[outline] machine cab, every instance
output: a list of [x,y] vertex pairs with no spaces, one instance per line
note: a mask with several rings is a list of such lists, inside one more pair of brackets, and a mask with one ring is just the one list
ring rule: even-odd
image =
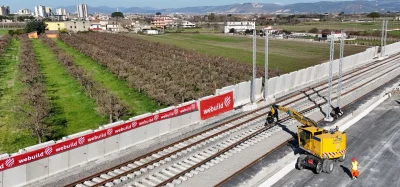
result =
[[316,151],[314,149],[316,145],[315,141],[320,141],[320,136],[324,133],[324,129],[320,128],[312,127],[305,127],[303,128],[298,128],[298,139],[299,147],[308,151],[312,151],[312,152]]

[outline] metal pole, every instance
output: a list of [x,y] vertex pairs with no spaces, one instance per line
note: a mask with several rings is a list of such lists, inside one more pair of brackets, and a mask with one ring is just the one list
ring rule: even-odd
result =
[[385,25],[385,20],[383,20],[382,27],[381,42],[381,52],[380,56],[383,57],[383,51],[384,39],[384,35],[385,31],[384,33]]
[[333,30],[331,33],[330,54],[329,71],[329,88],[328,99],[328,103],[326,111],[326,118],[323,120],[328,121],[333,121],[333,119],[330,114],[331,112],[331,101],[332,83],[332,66],[334,55],[334,39],[335,33]]
[[342,69],[344,48],[344,36],[345,34],[343,30],[341,32],[340,49],[340,53],[339,68],[339,75],[337,91],[338,95],[337,103],[337,107],[341,108],[340,107],[341,96],[342,86]]
[[252,81],[251,87],[252,85],[251,91],[252,89],[251,98],[251,102],[254,103],[255,101],[255,87],[256,71],[256,31],[254,28],[253,33],[253,74],[252,79],[251,83]]
[[265,102],[267,100],[268,92],[268,64],[269,58],[268,60],[269,50],[269,32],[266,28],[265,33],[266,31],[265,36],[265,69],[264,86],[264,98]]
[[383,52],[383,56],[387,55],[386,54],[386,46],[387,38],[387,34],[388,20],[386,20],[385,28],[384,43]]

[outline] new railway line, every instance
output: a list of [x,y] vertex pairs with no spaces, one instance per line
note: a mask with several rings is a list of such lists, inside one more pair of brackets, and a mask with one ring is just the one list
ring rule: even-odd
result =
[[[243,114],[214,127],[191,136],[169,145],[161,148],[122,164],[90,176],[65,186],[87,187],[85,186],[120,186],[124,185],[133,186],[172,186],[180,184],[197,174],[227,159],[234,154],[239,153],[249,147],[269,137],[282,130],[281,127],[271,125],[263,126],[268,110],[268,106],[264,106],[254,111]],[[342,97],[345,97],[374,80],[393,71],[398,71],[400,67],[400,56],[393,56],[387,59],[371,63],[353,70],[344,74],[342,81],[343,87]],[[329,85],[325,82],[309,88],[304,89],[297,93],[291,94],[275,102],[286,107],[294,108],[301,113],[306,116],[321,109],[327,102],[322,95],[326,93]],[[281,124],[290,124],[292,121],[288,118],[287,114],[280,114]],[[337,78],[334,78],[333,86],[337,86]]]

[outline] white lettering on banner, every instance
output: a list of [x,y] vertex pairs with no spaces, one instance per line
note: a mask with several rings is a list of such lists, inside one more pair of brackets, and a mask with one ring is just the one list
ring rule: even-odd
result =
[[90,138],[88,138],[88,142],[95,141],[99,139],[101,139],[107,137],[107,134],[106,133],[102,133],[102,134],[95,136],[94,136]]
[[139,122],[139,126],[147,125],[148,124],[153,122],[154,120],[154,118],[150,118],[150,119]]
[[176,115],[177,115],[177,111],[175,114],[175,111],[171,111],[171,112],[161,115],[161,119],[164,119],[172,117]]
[[0,167],[0,169],[4,169],[4,164],[1,164]]
[[131,125],[127,125],[127,126],[119,128],[120,129],[115,130],[115,133],[118,133],[126,131],[132,128],[132,126]]
[[64,145],[61,147],[56,148],[56,152],[63,151],[64,150],[73,148],[78,146],[78,142],[74,141],[76,142],[72,142],[68,145]]
[[18,161],[20,164],[26,162],[33,160],[35,160],[44,156],[45,156],[44,153],[45,152],[40,152],[42,153],[38,153],[35,155],[31,156],[27,156],[26,158],[18,160]]
[[184,107],[184,108],[179,111],[180,114],[185,113],[189,111],[191,111],[195,109],[195,104],[192,104],[192,105]]
[[210,107],[204,110],[203,109],[203,114],[207,114],[213,112],[224,108],[224,103],[218,103],[218,104],[214,106],[210,106]]

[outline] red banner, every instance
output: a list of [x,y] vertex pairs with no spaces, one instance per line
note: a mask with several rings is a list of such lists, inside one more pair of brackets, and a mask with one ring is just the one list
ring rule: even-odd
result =
[[159,121],[170,118],[175,117],[180,115],[198,110],[198,107],[196,103],[194,103],[164,112],[140,119],[133,121],[128,122],[117,126],[105,129],[82,136],[65,141],[43,148],[38,149],[30,152],[8,158],[9,159],[0,160],[0,171],[1,171],[28,163],[34,161],[38,160],[63,152],[85,145],[119,134]]
[[204,120],[218,115],[225,112],[232,110],[234,105],[233,96],[233,92],[228,92],[230,93],[223,94],[209,99],[201,100],[200,103],[200,115],[202,120]]

